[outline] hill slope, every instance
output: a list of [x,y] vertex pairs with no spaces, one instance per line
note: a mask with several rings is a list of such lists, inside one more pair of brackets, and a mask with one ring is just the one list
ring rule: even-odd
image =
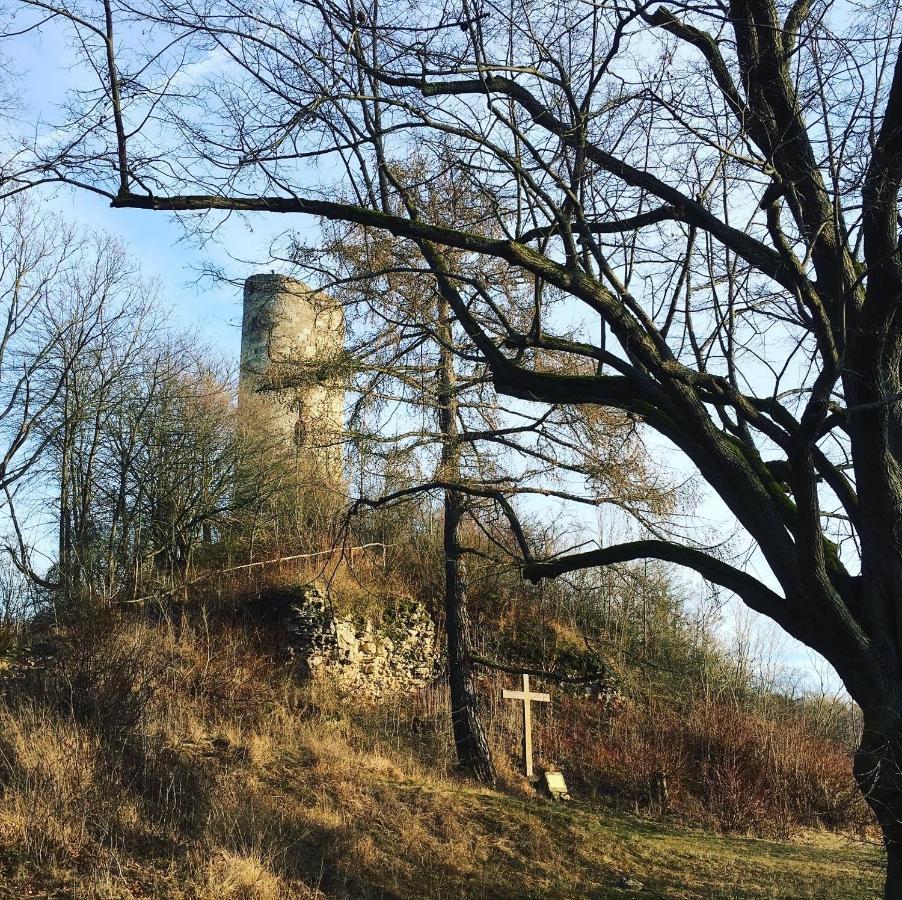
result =
[[274,900],[284,898],[610,898],[633,896],[668,898],[817,898],[851,900],[877,896],[882,876],[878,849],[823,832],[807,832],[794,844],[724,836],[614,812],[588,803],[556,804],[541,797],[509,770],[502,791],[479,789],[448,773],[447,716],[440,687],[396,705],[362,707],[298,684],[266,645],[266,635],[224,627],[212,633],[206,618],[195,624],[165,618],[96,622],[62,637],[54,660],[0,692],[0,897],[179,898],[198,900]]
[[[523,794],[482,790],[452,779],[431,777],[402,753],[394,756],[359,747],[347,723],[318,721],[241,734],[241,744],[222,736],[189,740],[159,749],[157,794],[135,804],[122,797],[109,822],[103,820],[104,781],[114,775],[95,762],[77,785],[69,782],[60,754],[72,753],[70,769],[92,751],[89,744],[57,727],[56,736],[69,744],[52,748],[48,731],[19,734],[37,754],[49,752],[58,773],[42,781],[35,759],[30,786],[21,778],[0,809],[3,881],[1,897],[208,898],[453,898],[613,898],[634,895],[665,898],[876,898],[881,879],[879,852],[826,833],[811,833],[804,842],[786,843],[721,836],[641,819],[577,803],[559,804]],[[167,796],[178,808],[160,810]]]

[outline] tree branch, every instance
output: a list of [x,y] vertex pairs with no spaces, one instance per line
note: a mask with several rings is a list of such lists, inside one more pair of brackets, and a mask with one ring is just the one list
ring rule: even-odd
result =
[[696,571],[709,581],[732,591],[754,610],[784,623],[791,616],[792,608],[783,598],[752,576],[700,550],[662,540],[640,540],[553,559],[527,563],[523,568],[523,575],[534,583],[545,577],[552,578],[577,570],[651,558],[673,563]]

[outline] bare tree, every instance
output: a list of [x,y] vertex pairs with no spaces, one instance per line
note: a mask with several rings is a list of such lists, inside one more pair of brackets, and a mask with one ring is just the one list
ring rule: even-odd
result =
[[58,559],[59,586],[71,600],[86,590],[94,601],[135,600],[153,587],[172,592],[186,588],[197,552],[239,529],[237,520],[281,488],[265,445],[239,425],[230,382],[193,338],[171,338],[144,316],[121,316],[111,343],[95,347],[72,366],[79,378],[64,394],[66,422],[54,447],[51,478],[60,484],[60,543]]
[[274,471],[266,443],[242,429],[233,401],[230,383],[203,353],[183,340],[160,345],[150,359],[154,389],[138,393],[132,398],[142,411],[131,420],[135,423],[135,440],[125,458],[117,457],[117,470],[127,473],[126,485],[117,489],[116,497],[124,492],[132,541],[139,561],[152,562],[157,571],[165,573],[176,588],[185,584],[198,551],[236,529],[236,518],[257,507],[283,485]]
[[81,235],[38,206],[19,198],[5,201],[0,209],[0,434],[0,489],[7,501],[28,476],[34,475],[69,423],[67,414],[57,415],[74,373],[75,358],[104,331],[104,325],[93,311],[82,303],[84,283],[96,274],[109,289],[110,285],[100,274],[101,265],[92,269],[89,259],[98,262]]
[[[155,291],[132,265],[126,247],[106,235],[76,231],[18,199],[7,201],[6,216],[0,220],[4,330],[0,340],[0,431],[4,439],[0,483],[14,538],[7,548],[16,566],[34,582],[63,600],[135,598],[151,572],[166,577],[170,586],[184,582],[197,546],[232,526],[234,516],[260,501],[271,478],[256,438],[238,428],[229,380],[193,337],[173,338],[164,329]],[[36,540],[49,527],[56,531],[57,551],[51,572],[43,574],[33,562]]]
[[39,466],[42,473],[58,490],[56,575],[59,589],[72,598],[88,587],[107,596],[116,573],[111,558],[101,585],[93,583],[99,563],[96,493],[108,459],[108,437],[116,427],[116,414],[134,386],[142,354],[160,329],[153,319],[154,291],[128,262],[126,248],[106,235],[82,234],[78,240],[78,253],[58,285],[57,317],[64,325],[63,336],[53,351],[50,380],[61,376],[61,389],[40,426],[50,440]]
[[[614,504],[644,522],[657,521],[673,509],[674,493],[665,479],[650,476],[633,423],[618,413],[591,419],[577,409],[506,408],[491,388],[489,373],[462,331],[428,269],[406,243],[392,240],[379,231],[351,227],[331,229],[328,241],[317,247],[292,247],[292,261],[320,277],[333,299],[345,305],[352,338],[342,366],[355,372],[350,434],[354,445],[365,448],[358,454],[361,475],[351,512],[418,501],[427,492],[441,495],[443,518],[444,611],[452,725],[460,770],[490,784],[495,777],[474,680],[473,646],[478,642],[468,604],[466,557],[477,552],[463,537],[463,526],[468,521],[492,553],[498,565],[510,567],[514,554],[528,554],[527,536],[515,507],[518,498],[536,495],[593,507]],[[423,192],[426,202],[441,206],[444,219],[456,221],[461,207],[477,205],[480,198],[455,190],[455,185],[437,177]],[[401,485],[366,477],[366,470],[380,457]],[[482,270],[481,277],[494,280],[500,291],[505,272]],[[314,365],[310,375],[322,378],[322,371]],[[508,527],[499,533],[499,521]]]
[[[600,405],[632,414],[677,449],[719,496],[771,574],[765,580],[686,539],[644,539],[526,565],[532,579],[639,558],[658,558],[687,567],[731,591],[831,661],[864,714],[855,774],[884,831],[888,862],[887,897],[902,897],[902,423],[902,259],[898,231],[898,198],[902,174],[902,72],[896,3],[753,0],[667,6],[479,1],[426,7],[313,0],[292,4],[106,2],[98,20],[80,8],[29,0],[37,21],[66,19],[100,81],[58,143],[23,144],[2,169],[7,194],[44,181],[69,181],[108,196],[114,206],[168,211],[235,210],[310,214],[386,230],[416,247],[500,392],[534,402]],[[493,215],[448,224],[410,202],[417,172],[392,173],[391,162],[408,157],[412,145],[483,193]],[[497,261],[520,275],[524,286],[514,307],[500,302],[493,285],[461,271],[449,249]],[[562,322],[578,316],[578,334],[563,334]],[[338,180],[355,202],[334,201]],[[308,162],[327,159],[315,184]],[[553,368],[546,361],[564,357],[580,364]],[[115,22],[126,24],[122,45],[114,37]]]

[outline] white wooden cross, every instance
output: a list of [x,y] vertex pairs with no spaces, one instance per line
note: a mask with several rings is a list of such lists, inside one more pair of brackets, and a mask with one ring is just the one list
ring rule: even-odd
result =
[[523,691],[503,690],[503,699],[523,700],[523,751],[526,776],[531,778],[533,774],[531,728],[531,701],[542,702],[550,702],[550,695],[546,693],[531,693],[529,675],[522,674]]

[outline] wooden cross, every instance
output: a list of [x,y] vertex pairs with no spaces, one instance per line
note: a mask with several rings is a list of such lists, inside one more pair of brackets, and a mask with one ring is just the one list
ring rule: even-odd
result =
[[531,701],[542,702],[550,702],[550,695],[546,693],[531,693],[529,675],[522,674],[523,691],[503,690],[503,699],[523,700],[523,751],[526,776],[531,778],[533,774],[531,730]]

